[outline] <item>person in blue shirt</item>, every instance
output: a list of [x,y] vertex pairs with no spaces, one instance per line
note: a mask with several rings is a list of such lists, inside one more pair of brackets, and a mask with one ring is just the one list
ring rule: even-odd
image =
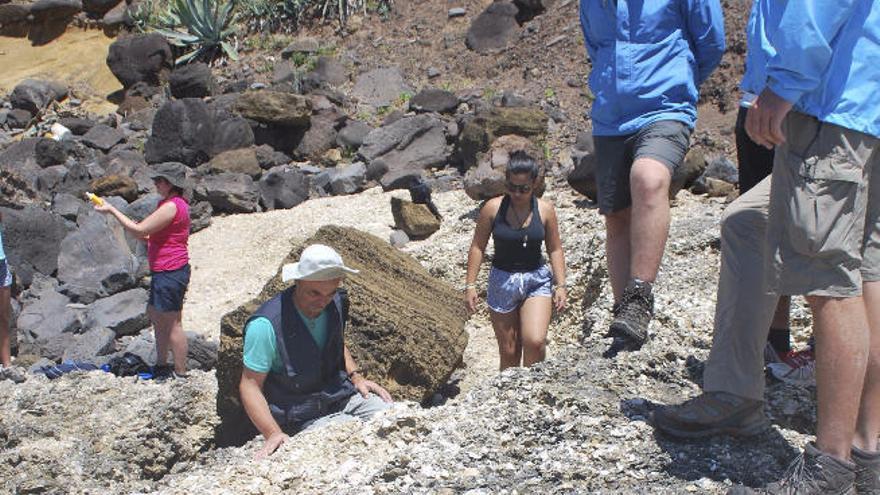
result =
[[5,251],[3,246],[2,229],[2,214],[0,214],[0,380],[9,379],[15,382],[20,382],[24,381],[24,375],[19,369],[12,367],[11,356],[11,342],[10,321],[12,312],[11,307],[11,288],[13,280],[11,269],[9,267]]
[[606,222],[606,248],[608,268],[615,302],[610,332],[615,338],[614,347],[637,349],[647,340],[649,323],[653,315],[652,285],[657,274],[667,238],[670,219],[668,192],[673,172],[683,161],[697,117],[698,88],[720,62],[725,47],[722,9],[718,0],[580,0],[580,18],[587,50],[592,66],[588,82],[595,97],[591,110],[592,130],[597,160],[598,207]]
[[348,296],[340,287],[343,278],[358,271],[345,266],[339,254],[327,245],[314,244],[303,250],[299,262],[282,267],[282,282],[295,281],[295,285],[279,293],[260,307],[246,323],[244,335],[243,369],[239,389],[244,410],[266,441],[255,457],[261,458],[271,454],[293,433],[331,421],[368,418],[387,407],[392,398],[383,387],[365,378],[346,347],[343,334],[348,314]]
[[773,40],[777,52],[767,66],[767,83],[747,114],[746,129],[752,140],[776,152],[770,195],[766,262],[769,290],[780,295],[804,294],[812,311],[816,341],[817,422],[815,442],[807,445],[797,465],[780,484],[770,486],[770,493],[854,493],[880,493],[880,453],[877,446],[880,433],[880,102],[875,95],[880,87],[880,2],[869,0],[802,0],[788,2]]

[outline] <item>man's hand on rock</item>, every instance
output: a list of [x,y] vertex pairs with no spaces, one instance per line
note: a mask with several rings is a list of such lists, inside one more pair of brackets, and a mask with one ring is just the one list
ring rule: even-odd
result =
[[266,440],[263,448],[256,452],[255,457],[256,460],[260,460],[265,458],[272,454],[282,444],[289,439],[288,435],[280,431],[269,436]]
[[382,387],[376,383],[361,376],[360,374],[356,374],[352,379],[352,383],[360,394],[366,399],[371,391],[378,396],[384,401],[390,403],[392,399],[389,393]]

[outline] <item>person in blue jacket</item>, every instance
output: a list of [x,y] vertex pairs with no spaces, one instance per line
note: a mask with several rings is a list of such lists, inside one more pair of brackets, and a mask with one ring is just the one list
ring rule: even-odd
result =
[[804,294],[813,313],[816,342],[817,420],[815,443],[809,443],[795,466],[779,484],[770,485],[770,493],[880,493],[880,454],[877,441],[880,434],[880,102],[875,95],[880,87],[880,2],[873,0],[802,0],[788,2],[773,40],[777,52],[767,66],[767,84],[748,112],[746,130],[754,141],[776,152],[771,184],[766,264],[769,290],[780,295]]
[[580,0],[580,17],[587,51],[592,64],[589,83],[595,98],[591,109],[592,131],[597,159],[598,207],[606,222],[606,248],[608,268],[615,302],[610,332],[615,338],[615,346],[637,349],[647,340],[649,323],[654,314],[652,286],[657,274],[667,238],[670,219],[668,193],[673,173],[683,161],[697,117],[698,88],[720,62],[725,47],[722,9],[718,0]]

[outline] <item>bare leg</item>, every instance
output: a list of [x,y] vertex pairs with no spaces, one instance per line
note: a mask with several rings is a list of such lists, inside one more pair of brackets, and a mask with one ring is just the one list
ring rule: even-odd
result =
[[620,300],[630,276],[630,213],[632,209],[628,208],[617,212],[610,213],[605,216],[606,230],[606,255],[609,275],[615,302]]
[[633,201],[630,234],[630,277],[649,282],[655,281],[663,254],[670,224],[669,189],[671,178],[671,173],[668,167],[658,161],[648,158],[639,158],[633,164],[630,175],[630,185]]
[[868,451],[878,451],[878,435],[880,435],[880,281],[877,282],[867,282],[863,284],[863,294],[870,330],[870,344],[866,375],[862,392],[856,434],[853,444],[863,450]]
[[548,329],[552,313],[552,298],[538,296],[526,299],[520,309],[521,342],[523,357],[523,366],[530,366],[545,359],[546,351],[546,341]]
[[520,366],[522,355],[522,348],[520,340],[519,318],[519,314],[516,310],[509,313],[498,313],[490,310],[490,317],[497,340],[500,360],[499,369],[503,370],[510,367]]
[[182,313],[179,311],[174,311],[164,312],[154,311],[156,316],[156,333],[157,353],[163,357],[157,359],[157,364],[164,364],[167,360],[167,354],[169,347],[172,353],[174,361],[174,371],[180,374],[186,373],[186,369],[188,348],[188,342],[182,327]]
[[817,447],[822,451],[837,458],[848,460],[854,436],[868,360],[869,332],[863,297],[837,298],[809,296],[808,300],[814,316],[814,331],[816,340],[817,422]]
[[10,301],[11,295],[11,291],[9,287],[4,287],[0,289],[0,363],[5,367],[11,366],[11,339],[10,330],[11,308]]
[[162,318],[163,312],[158,311],[150,304],[147,309],[147,314],[153,326],[156,345],[157,356],[155,366],[165,366],[167,363],[167,357],[169,349],[169,337],[170,329],[165,327],[166,321]]
[[791,300],[790,296],[780,296],[770,327],[775,328],[782,329],[790,327],[790,310]]

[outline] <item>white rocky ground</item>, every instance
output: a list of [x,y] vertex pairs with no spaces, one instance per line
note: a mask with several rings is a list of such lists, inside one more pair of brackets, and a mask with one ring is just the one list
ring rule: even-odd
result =
[[[670,241],[657,287],[657,315],[653,338],[641,351],[604,359],[610,298],[602,260],[604,255],[601,217],[566,189],[551,189],[548,195],[557,205],[572,286],[569,310],[553,319],[549,359],[537,367],[497,373],[494,339],[484,310],[467,324],[472,337],[458,383],[462,393],[438,407],[426,409],[406,403],[371,422],[334,425],[294,437],[267,461],[252,461],[259,439],[239,448],[196,451],[210,448],[211,374],[198,374],[191,384],[174,383],[164,388],[95,375],[88,378],[34,379],[19,387],[0,382],[0,478],[9,475],[1,486],[12,491],[50,492],[62,485],[70,492],[159,493],[583,493],[587,492],[722,493],[733,480],[759,486],[778,477],[795,450],[808,440],[814,419],[811,392],[773,383],[769,389],[772,430],[753,439],[718,438],[709,441],[681,443],[656,435],[645,420],[654,404],[680,400],[697,392],[701,368],[710,344],[718,259],[718,221],[724,203],[680,193],[675,209]],[[357,196],[310,201],[292,210],[215,219],[215,224],[192,239],[194,278],[187,305],[187,327],[216,338],[220,316],[256,294],[294,243],[326,223],[351,225],[387,238],[391,222],[389,195],[373,190]],[[459,191],[435,195],[446,221],[436,235],[404,247],[436,275],[458,286],[463,280],[465,258],[477,205]],[[156,464],[121,447],[135,438],[179,439],[179,454]],[[144,411],[162,399],[169,402],[159,421],[111,423],[108,418],[130,410]],[[49,434],[39,414],[30,414],[33,403],[54,404]],[[194,386],[206,390],[187,403],[187,411],[175,406],[175,398],[192,395]],[[60,466],[54,470],[40,467],[48,459]],[[80,418],[97,425],[86,433]],[[36,486],[23,480],[44,477]],[[94,404],[104,409],[87,414]]]

